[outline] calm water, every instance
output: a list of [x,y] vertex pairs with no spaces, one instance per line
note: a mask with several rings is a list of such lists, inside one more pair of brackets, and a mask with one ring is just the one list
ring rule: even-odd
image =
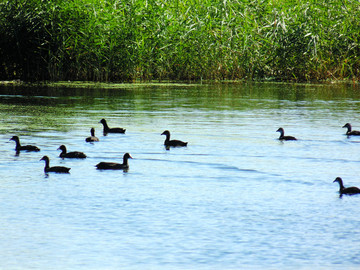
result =
[[[246,84],[233,86],[175,86],[101,90],[97,89],[0,89],[0,221],[0,269],[205,269],[278,268],[360,268],[360,195],[339,197],[337,184],[332,182],[338,175],[343,178],[345,186],[360,186],[360,138],[346,138],[342,126],[349,121],[355,129],[360,129],[360,89],[352,86],[329,86],[270,84]],[[121,162],[125,151],[133,156],[129,171],[97,171],[94,166],[101,161]],[[70,175],[43,174],[44,161],[39,161],[43,155],[49,155],[52,164],[72,167]],[[173,138],[190,142],[188,147],[166,150],[163,145],[164,136],[159,135],[166,129],[170,130]],[[66,145],[69,151],[84,151],[88,156],[87,160],[61,160],[57,148],[62,144]],[[41,152],[14,154],[15,143],[8,139],[17,134],[23,144],[34,144],[41,148]],[[99,121],[106,117],[110,127],[120,126],[127,129],[126,134],[111,134],[104,136]],[[285,135],[295,135],[299,141],[279,143],[277,130],[281,125],[285,130]],[[92,126],[101,142],[92,144],[84,143]]]

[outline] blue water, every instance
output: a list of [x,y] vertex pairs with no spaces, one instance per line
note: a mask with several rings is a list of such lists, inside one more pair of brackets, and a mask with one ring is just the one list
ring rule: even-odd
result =
[[[277,269],[290,268],[319,269],[360,268],[360,195],[339,197],[338,184],[331,182],[338,176],[343,178],[345,186],[360,186],[360,138],[348,138],[342,126],[347,122],[352,123],[354,129],[360,129],[358,88],[350,86],[301,86],[269,84],[229,86],[178,86],[99,90],[84,89],[28,90],[0,89],[0,176],[0,269],[239,269],[246,268]],[[97,171],[94,166],[101,161],[121,162],[125,151],[132,155],[129,171]],[[45,155],[50,156],[51,164],[71,167],[70,175],[52,174],[46,175],[43,170],[44,162],[38,160]],[[171,130],[172,138],[188,141],[188,147],[166,150],[163,145],[164,136],[159,135],[166,129]],[[8,139],[17,134],[23,144],[34,144],[41,148],[40,153],[22,153],[15,155],[15,144]],[[66,145],[69,151],[83,151],[89,157],[85,160],[61,160],[57,148],[62,144]],[[98,122],[105,117],[110,127],[120,126],[127,129],[126,134],[102,134],[102,126]],[[279,142],[276,131],[281,125],[285,130],[285,135],[295,135],[299,141]],[[93,126],[101,142],[91,144],[84,142]]]

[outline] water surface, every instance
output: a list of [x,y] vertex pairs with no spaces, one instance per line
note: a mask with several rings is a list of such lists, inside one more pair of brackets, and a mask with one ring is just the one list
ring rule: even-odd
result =
[[[0,212],[1,228],[0,239],[1,269],[227,269],[253,268],[357,268],[360,264],[360,196],[338,196],[338,185],[331,182],[340,175],[346,186],[360,186],[359,152],[360,138],[348,138],[342,126],[349,121],[355,129],[360,129],[360,94],[358,86],[263,84],[258,83],[220,86],[185,85],[181,86],[147,86],[136,88],[110,89],[88,89],[0,88],[0,175]],[[101,161],[121,162],[124,152],[129,152],[133,157],[129,171],[97,171],[94,166]],[[44,163],[39,161],[43,155],[50,156],[51,164],[71,167],[71,175],[43,174]],[[188,141],[188,147],[166,150],[163,145],[164,136],[159,135],[166,129],[170,130],[173,138]],[[8,139],[17,134],[23,144],[34,144],[41,148],[41,152],[15,154],[15,144]],[[62,144],[66,145],[69,151],[83,151],[89,157],[85,160],[61,160],[57,148]],[[103,118],[107,119],[109,126],[127,128],[126,134],[102,134],[102,126],[98,122]],[[295,136],[300,140],[293,142],[279,142],[276,131],[281,125],[285,130],[285,134]],[[93,126],[101,142],[91,144],[85,142]]]

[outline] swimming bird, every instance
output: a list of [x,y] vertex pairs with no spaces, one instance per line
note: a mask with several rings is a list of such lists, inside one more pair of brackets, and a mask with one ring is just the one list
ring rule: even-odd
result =
[[280,132],[280,135],[279,140],[287,140],[285,141],[290,140],[297,140],[295,137],[291,136],[284,136],[284,129],[280,127],[276,132]]
[[340,195],[345,194],[349,195],[360,194],[360,189],[357,187],[349,187],[345,188],[343,184],[342,178],[338,177],[332,182],[338,182],[339,184],[339,191]]
[[97,169],[102,170],[109,170],[107,169],[114,170],[127,170],[129,167],[128,163],[128,159],[131,158],[132,160],[132,156],[129,153],[125,153],[123,157],[123,162],[122,164],[118,163],[110,162],[101,162],[96,165]]
[[91,136],[88,137],[84,140],[87,142],[98,142],[99,140],[95,135],[95,129],[93,128],[91,128],[90,133],[91,131]]
[[347,128],[347,130],[346,135],[350,136],[351,135],[358,136],[360,135],[360,131],[355,131],[357,130],[352,131],[352,127],[350,123],[346,123],[343,127],[343,128]]
[[179,140],[170,140],[170,132],[167,130],[166,130],[160,135],[166,135],[166,138],[164,142],[164,145],[168,147],[180,147],[187,146],[188,142],[184,142]]
[[67,154],[67,150],[65,145],[61,145],[57,150],[61,150],[62,151],[59,156],[59,157],[64,158],[86,158],[87,156],[82,152],[75,151],[73,152],[68,152]]
[[11,142],[11,140],[15,141],[16,145],[15,149],[17,152],[22,151],[28,151],[28,152],[32,151],[37,152],[41,150],[37,147],[32,145],[29,145],[21,146],[19,137],[17,136],[13,136],[10,140]]
[[40,161],[43,160],[45,161],[45,165],[44,172],[46,173],[50,172],[61,173],[69,173],[69,172],[71,168],[60,166],[58,166],[50,167],[50,161],[48,157],[49,156],[43,156],[40,160]]
[[103,119],[99,122],[103,124],[103,132],[104,134],[111,133],[125,133],[126,129],[120,128],[109,128],[105,119]]

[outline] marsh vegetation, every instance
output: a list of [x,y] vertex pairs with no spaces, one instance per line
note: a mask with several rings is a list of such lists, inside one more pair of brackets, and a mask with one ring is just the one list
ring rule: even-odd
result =
[[359,52],[360,26],[359,22],[360,8],[359,1],[352,0],[348,1],[332,0],[297,2],[286,0],[275,1],[267,0],[227,1],[201,0],[131,0],[127,1],[79,0],[71,1],[15,0],[0,3],[0,79],[43,80],[133,81],[138,80],[214,80],[263,79],[307,81],[314,81],[330,79],[344,79],[359,80]]

